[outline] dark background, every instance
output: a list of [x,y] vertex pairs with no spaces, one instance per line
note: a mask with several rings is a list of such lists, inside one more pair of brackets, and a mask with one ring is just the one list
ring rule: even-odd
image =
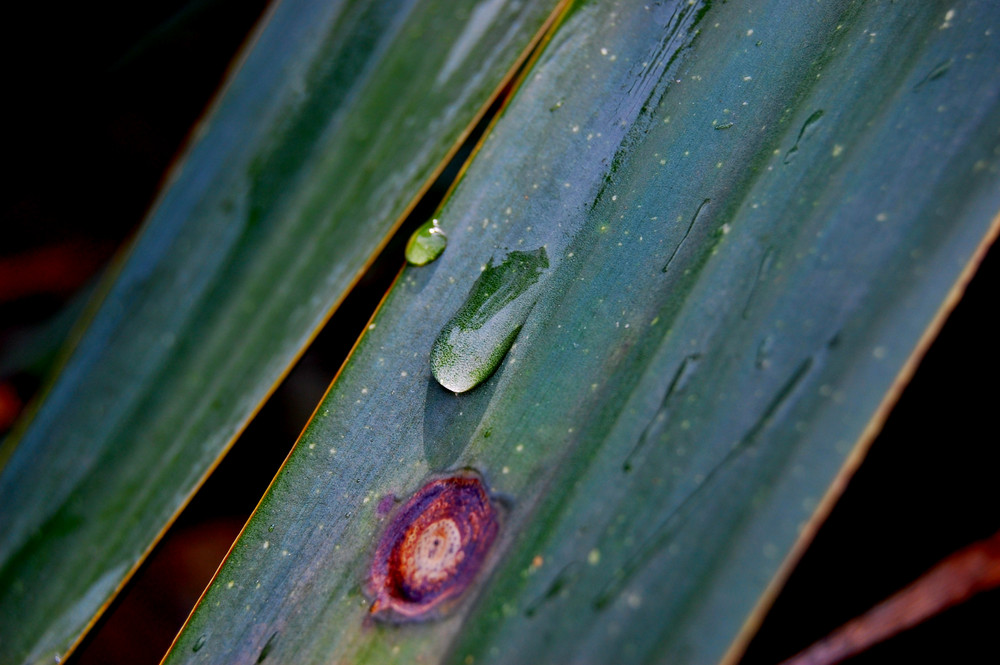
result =
[[[95,280],[136,231],[166,171],[226,74],[227,68],[266,5],[264,0],[147,0],[143,2],[52,3],[6,9],[6,38],[2,43],[9,93],[6,109],[10,131],[4,140],[9,174],[3,181],[0,256],[0,437],[39,388],[60,344],[92,291]],[[997,302],[998,251],[987,258],[873,446],[869,456],[784,589],[743,661],[745,665],[769,665],[781,661],[912,581],[944,556],[1000,529],[996,475],[1000,460],[993,422],[1000,357],[992,314]],[[288,451],[402,261],[403,232],[384,252],[372,271],[321,334],[71,661],[75,663],[157,663]],[[1000,606],[1000,591],[991,591],[853,659],[856,664],[890,661],[954,662],[991,652]],[[433,196],[413,217],[422,220],[434,207]]]

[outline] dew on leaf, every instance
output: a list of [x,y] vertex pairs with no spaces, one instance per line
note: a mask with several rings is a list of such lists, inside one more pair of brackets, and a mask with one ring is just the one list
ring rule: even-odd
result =
[[431,350],[430,361],[433,375],[442,386],[456,393],[466,391],[478,385],[491,376],[511,347],[538,295],[537,283],[541,275],[549,266],[546,250],[542,246],[534,251],[510,251],[499,265],[493,265],[492,258],[476,281],[463,304],[437,337]]
[[743,308],[742,317],[744,319],[748,318],[751,308],[760,285],[767,280],[773,261],[774,251],[774,247],[768,247],[764,253],[760,263],[753,283]]
[[707,473],[695,476],[696,484],[688,493],[653,529],[641,544],[632,552],[624,566],[616,570],[609,581],[593,600],[594,609],[600,611],[606,609],[626,588],[640,571],[675,545],[674,541],[700,497],[710,492],[715,488],[722,473],[750,450],[757,447],[762,435],[777,421],[785,417],[793,404],[797,402],[814,367],[820,362],[825,352],[821,351],[815,355],[805,358],[777,390],[768,404],[760,411],[760,415],[744,434]]
[[819,109],[811,114],[805,121],[793,146],[789,149],[784,158],[784,164],[788,164],[794,159],[798,152],[800,144],[803,140],[808,138],[815,130],[824,113],[823,109]]
[[954,62],[954,58],[949,58],[940,62],[933,67],[923,79],[913,86],[913,91],[915,92],[919,90],[925,85],[942,77],[949,71]]
[[771,364],[770,357],[774,348],[775,338],[773,334],[767,334],[759,344],[756,352],[755,365],[757,369],[764,370],[769,368]]
[[405,258],[412,265],[421,266],[431,262],[438,258],[447,246],[447,237],[441,228],[437,219],[432,219],[421,226],[410,236],[405,249]]
[[633,470],[634,460],[645,448],[649,442],[655,440],[660,436],[673,408],[674,396],[683,391],[698,367],[702,358],[702,354],[695,353],[687,356],[682,360],[661,398],[659,409],[649,422],[635,445],[622,465],[622,470],[627,473]]
[[690,220],[687,229],[679,242],[674,248],[666,263],[663,267],[661,272],[667,272],[671,264],[677,256],[679,251],[684,244],[695,225],[702,216],[711,200],[706,198],[702,202],[695,211]]

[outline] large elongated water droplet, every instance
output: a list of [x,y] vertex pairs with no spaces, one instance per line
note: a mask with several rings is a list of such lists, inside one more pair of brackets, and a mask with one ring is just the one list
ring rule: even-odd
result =
[[408,262],[417,266],[421,266],[436,260],[447,246],[447,237],[440,227],[437,219],[432,219],[421,226],[410,236],[405,249],[405,257]]
[[538,288],[536,284],[540,275],[550,266],[544,246],[532,252],[511,251],[499,265],[494,266],[492,259],[473,286],[464,304],[444,327],[434,343],[430,356],[432,373],[441,385],[454,392],[464,392],[484,381],[494,372],[508,351],[536,300]]

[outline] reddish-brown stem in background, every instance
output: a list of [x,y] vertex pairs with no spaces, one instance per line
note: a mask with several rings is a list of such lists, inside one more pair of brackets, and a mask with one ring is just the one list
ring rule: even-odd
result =
[[832,665],[862,652],[870,647],[984,591],[1000,586],[1000,531],[987,539],[976,543],[946,558],[911,584],[859,617],[850,621],[829,635],[785,662],[781,665]]
[[70,240],[28,251],[14,256],[0,257],[0,304],[29,296],[50,294],[66,295],[78,288],[98,270],[111,254],[114,248],[111,244],[83,240]]

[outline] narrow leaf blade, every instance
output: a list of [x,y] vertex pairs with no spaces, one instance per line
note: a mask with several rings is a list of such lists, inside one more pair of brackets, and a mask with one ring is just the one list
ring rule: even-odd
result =
[[120,277],[27,429],[17,441],[8,442],[0,487],[0,662],[49,662],[70,647],[125,580],[311,338],[463,134],[553,10],[555,1],[540,0],[511,4],[490,0],[470,6],[435,0],[324,1],[286,0],[275,7],[155,208]]
[[[276,662],[715,662],[721,659],[840,471],[875,425],[872,419],[984,239],[995,235],[1000,198],[997,145],[1000,138],[1000,43],[981,34],[999,16],[992,3],[802,3],[774,1],[629,5],[598,1],[578,5],[552,39],[440,214],[449,247],[432,265],[405,270],[173,647],[165,662],[254,662],[263,653]],[[472,468],[507,507],[487,571],[450,615],[422,623],[397,626],[370,620],[367,569],[392,507],[434,478]],[[431,374],[430,349],[452,317],[470,307],[481,274],[513,252],[542,248],[549,258],[533,305],[496,374],[460,396],[443,390]]]

